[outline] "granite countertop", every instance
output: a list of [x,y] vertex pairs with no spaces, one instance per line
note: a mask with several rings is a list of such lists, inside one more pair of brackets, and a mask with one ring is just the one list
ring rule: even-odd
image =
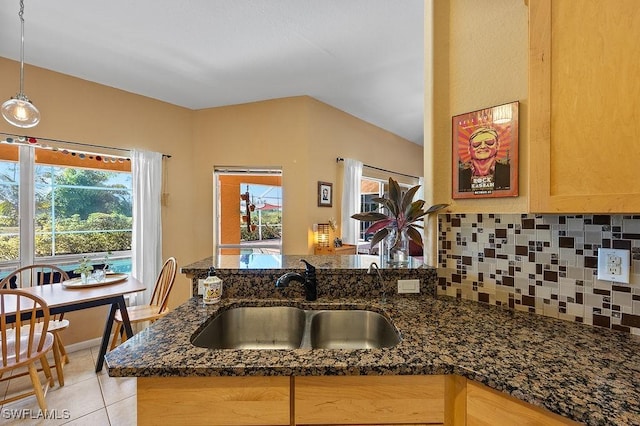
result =
[[[376,262],[381,269],[386,267],[383,260],[377,255],[288,255],[247,254],[243,255],[225,255],[214,257],[209,257],[185,266],[181,268],[181,272],[190,275],[202,272],[206,277],[206,272],[211,265],[219,269],[224,270],[249,271],[277,271],[295,269],[303,269],[300,259],[303,258],[311,263],[318,269],[330,272],[340,273],[346,269],[367,269],[372,262]],[[409,266],[403,271],[427,267],[419,257],[411,257],[409,261]]]
[[[220,305],[204,306],[200,298],[194,297],[105,356],[110,376],[233,376],[256,375],[346,375],[457,374],[574,420],[590,424],[640,424],[640,339],[628,334],[446,297],[433,297],[429,295],[392,296],[383,304],[376,298],[321,298],[316,302],[306,302],[300,299],[223,299]],[[381,312],[392,320],[402,336],[401,342],[393,348],[366,350],[297,349],[293,350],[212,350],[191,346],[189,338],[206,320],[221,310],[240,305],[289,305],[307,309],[366,308]]]

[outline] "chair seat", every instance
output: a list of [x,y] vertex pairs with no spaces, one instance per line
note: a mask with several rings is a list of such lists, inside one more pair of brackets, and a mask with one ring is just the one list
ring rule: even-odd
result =
[[[166,314],[166,312],[162,313],[158,313],[161,307],[157,305],[138,305],[136,306],[128,307],[127,312],[131,323],[143,321],[150,320],[158,319]],[[122,315],[118,309],[115,316],[116,321],[122,322]]]
[[[131,324],[145,322],[147,321],[151,323],[165,315],[168,311],[168,298],[174,283],[177,265],[175,257],[170,257],[165,261],[157,278],[153,292],[146,305],[139,305],[128,307],[126,313],[129,318]],[[118,339],[122,342],[126,341],[131,336],[123,330],[123,325],[122,313],[119,309],[115,314],[113,336],[110,348],[112,351],[118,344]]]
[[[65,319],[61,320],[53,320],[49,321],[49,325],[47,331],[52,332],[62,330],[68,328],[70,324],[68,320]],[[42,333],[43,323],[37,322],[35,325],[35,333]],[[23,331],[28,329],[29,325],[23,325],[22,327]],[[15,330],[7,330],[8,334],[9,333]]]
[[67,319],[64,319],[60,320],[51,320],[49,323],[48,330],[49,332],[62,330],[68,328],[70,324],[70,323]]
[[[9,367],[21,364],[16,361],[15,349],[16,341],[15,330],[7,330],[7,354],[8,352],[7,363],[2,365],[2,367]],[[29,332],[25,336],[23,331],[20,337],[20,359],[25,361],[28,348]],[[51,333],[47,333],[44,342],[42,352],[45,352],[51,349],[54,341],[54,337]],[[38,352],[37,347],[41,333],[34,333],[34,336],[32,346],[32,352],[34,353]],[[2,351],[2,342],[0,342],[0,351]],[[0,361],[2,361],[1,356]]]

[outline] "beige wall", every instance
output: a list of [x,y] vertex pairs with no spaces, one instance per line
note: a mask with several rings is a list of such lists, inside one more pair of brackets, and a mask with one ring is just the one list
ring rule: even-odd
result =
[[[194,127],[197,154],[194,159],[199,207],[196,211],[199,234],[196,238],[198,252],[202,257],[212,254],[213,166],[235,165],[283,167],[283,252],[287,254],[312,254],[312,224],[326,222],[331,217],[340,218],[341,179],[342,163],[336,163],[336,157],[355,158],[367,164],[409,174],[422,175],[422,148],[399,137],[307,96],[300,96],[197,111]],[[317,181],[334,183],[333,207],[317,207]]]
[[[425,169],[424,176],[434,184],[424,196],[428,203],[450,203],[449,212],[526,212],[528,208],[527,192],[528,176],[528,9],[523,0],[452,0],[448,1],[426,0],[425,5]],[[452,187],[452,153],[451,116],[517,100],[520,102],[519,121],[519,197],[472,200],[455,200],[451,199]],[[429,264],[435,265],[437,252],[436,221],[432,221],[429,231],[429,242],[425,254]]]
[[[194,123],[194,144],[196,151],[193,164],[195,190],[197,194],[194,225],[198,228],[194,239],[197,260],[213,254],[213,166],[281,167],[283,171],[283,250],[287,253],[306,253],[306,238],[307,232],[305,215],[298,212],[309,210],[312,195],[305,191],[302,182],[307,175],[308,161],[308,149],[304,143],[307,139],[308,125],[304,102],[292,98],[246,104],[196,111]],[[291,238],[291,235],[304,236],[304,238]]]
[[[523,0],[453,0],[446,2],[431,0],[426,8],[426,20],[433,23],[434,30],[433,35],[427,34],[426,40],[433,40],[433,57],[427,48],[425,57],[426,81],[434,96],[426,101],[434,103],[425,110],[430,114],[424,123],[433,122],[432,126],[425,128],[425,163],[425,176],[434,175],[434,199],[442,202],[447,199],[452,203],[450,210],[457,212],[527,212],[528,160],[527,120],[528,94],[528,9]],[[519,197],[473,200],[451,200],[451,116],[517,100],[520,101],[519,126]]]
[[[342,186],[344,162],[336,163],[336,157],[357,159],[367,165],[415,176],[423,176],[423,151],[422,147],[356,118],[326,104],[311,98],[307,98],[309,103],[310,123],[309,146],[311,161],[309,165],[310,179],[309,185],[313,185],[313,207],[309,212],[308,223],[326,223],[331,216],[340,223],[341,211]],[[334,191],[333,208],[317,207],[316,186],[318,180],[334,182]],[[386,179],[391,176],[400,181],[407,181],[404,177],[366,168],[362,172],[366,175]],[[342,235],[339,228],[337,234]]]
[[[156,151],[172,155],[166,162],[166,170],[168,174],[167,189],[170,195],[168,206],[163,207],[163,257],[176,256],[180,266],[197,259],[192,242],[193,227],[189,227],[194,203],[194,192],[191,183],[192,177],[192,136],[192,111],[158,101],[35,67],[25,66],[25,92],[39,109],[42,116],[41,124],[32,129],[19,130],[0,119],[0,132],[81,142],[130,149],[134,148]],[[90,311],[77,312],[67,315],[73,324],[64,337],[66,343],[72,343],[100,336],[103,330],[107,310],[96,308]],[[19,64],[0,57],[0,95],[3,101],[16,94],[19,87]],[[178,274],[170,302],[173,307],[187,299],[190,293],[190,283],[183,275]]]
[[[22,132],[0,120],[0,132],[88,143],[117,148],[150,150],[172,155],[166,162],[168,205],[163,207],[163,257],[175,256],[180,267],[211,255],[213,248],[213,166],[220,165],[274,166],[283,168],[283,251],[289,254],[312,253],[311,224],[327,221],[329,217],[339,218],[341,167],[334,159],[339,156],[356,158],[370,165],[417,175],[422,175],[422,148],[414,144],[309,97],[304,96],[194,111],[65,75],[26,65],[25,92],[41,111],[42,121],[37,127]],[[98,337],[102,334],[106,309],[96,309],[69,314],[72,325],[64,337],[67,344]],[[15,62],[0,57],[0,96],[8,98],[18,91],[19,65]],[[317,208],[317,180],[334,183],[334,202],[332,208]],[[170,302],[173,308],[190,297],[190,284],[182,274],[178,274]]]

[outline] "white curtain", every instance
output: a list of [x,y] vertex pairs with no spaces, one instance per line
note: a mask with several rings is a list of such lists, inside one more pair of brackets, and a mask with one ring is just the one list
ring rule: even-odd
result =
[[142,301],[136,299],[136,304],[145,304],[149,303],[154,287],[156,278],[162,266],[162,234],[161,211],[162,173],[162,153],[133,150],[132,157],[133,221],[132,244],[132,275],[146,286]]
[[357,245],[359,238],[359,221],[351,218],[352,215],[360,212],[361,184],[363,163],[359,161],[348,158],[344,160],[344,171],[341,209],[342,213],[341,220],[342,239],[344,243]]

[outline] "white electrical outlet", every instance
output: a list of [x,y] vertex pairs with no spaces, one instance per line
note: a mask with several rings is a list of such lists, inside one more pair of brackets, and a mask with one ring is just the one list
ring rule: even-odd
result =
[[597,278],[600,280],[604,280],[625,283],[629,283],[630,257],[630,250],[612,249],[599,248],[598,251],[598,271]]
[[397,281],[398,285],[398,293],[420,293],[420,283],[419,279],[408,279],[404,280],[400,279]]

